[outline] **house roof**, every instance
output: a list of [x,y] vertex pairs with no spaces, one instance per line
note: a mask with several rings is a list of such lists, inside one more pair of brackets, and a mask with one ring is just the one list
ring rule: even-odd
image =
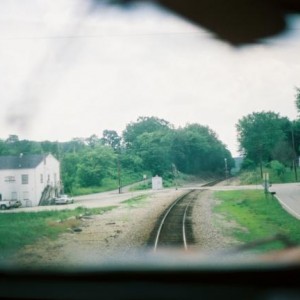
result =
[[10,156],[0,156],[0,170],[11,169],[27,169],[36,168],[43,160],[47,155],[33,154],[35,155],[30,155]]

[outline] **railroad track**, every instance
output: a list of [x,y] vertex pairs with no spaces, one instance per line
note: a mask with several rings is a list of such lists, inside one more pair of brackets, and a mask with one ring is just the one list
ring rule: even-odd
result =
[[164,213],[161,217],[152,235],[151,243],[154,248],[154,251],[156,251],[160,248],[181,248],[186,250],[188,249],[188,245],[193,239],[192,233],[192,229],[190,220],[191,210],[193,201],[197,198],[198,191],[191,190],[176,200]]
[[[181,249],[188,250],[189,246],[193,243],[193,234],[191,218],[193,204],[194,202],[202,191],[200,190],[191,190],[180,197],[169,206],[167,210],[163,213],[158,222],[151,236],[149,244],[152,246],[155,252],[162,248],[177,248]],[[208,186],[212,186],[220,182],[222,180],[216,180],[203,185],[203,187]]]
[[208,187],[213,186],[220,182],[224,181],[224,178],[220,179],[217,179],[213,181],[209,182],[205,184],[201,185],[201,187]]

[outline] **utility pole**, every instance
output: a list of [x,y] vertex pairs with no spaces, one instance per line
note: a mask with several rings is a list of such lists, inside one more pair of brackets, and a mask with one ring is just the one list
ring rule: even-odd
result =
[[172,168],[175,184],[176,191],[178,188],[177,178],[178,176],[178,171],[175,164],[172,164]]
[[269,173],[263,173],[263,181],[264,191],[266,195],[269,193],[269,186],[270,188],[269,179]]
[[[61,165],[62,161],[61,156],[60,145],[58,141],[56,141],[57,150],[57,154],[59,163],[59,182],[58,191],[58,195],[54,195],[56,196],[60,196],[59,195],[64,193],[64,186],[62,180],[62,163]],[[56,183],[55,184],[56,186]]]
[[120,157],[120,153],[118,153],[118,193],[121,194],[121,168]]
[[225,178],[227,181],[228,177],[228,171],[227,158],[224,158],[225,168]]
[[295,180],[296,182],[298,181],[297,168],[297,156],[295,148],[295,144],[294,131],[294,122],[293,120],[291,128],[292,138],[292,144],[294,157],[293,158],[293,167],[295,176]]

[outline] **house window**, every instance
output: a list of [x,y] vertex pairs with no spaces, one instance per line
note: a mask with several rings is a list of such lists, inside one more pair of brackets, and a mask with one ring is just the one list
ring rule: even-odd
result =
[[29,200],[29,192],[23,192],[23,200],[25,201]]
[[43,183],[43,174],[40,174],[40,183]]
[[17,200],[18,199],[17,194],[17,192],[12,192],[11,196],[12,198],[12,200]]
[[6,176],[4,179],[4,181],[10,183],[15,182],[15,177],[13,176]]
[[21,176],[22,184],[28,184],[29,179],[28,176],[29,178],[28,174],[22,174]]

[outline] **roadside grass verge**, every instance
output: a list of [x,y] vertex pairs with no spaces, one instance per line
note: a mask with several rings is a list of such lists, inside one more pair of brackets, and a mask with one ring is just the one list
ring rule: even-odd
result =
[[140,195],[135,197],[134,197],[127,200],[120,202],[124,204],[125,204],[129,207],[136,207],[142,204],[148,197],[147,195]]
[[95,208],[89,209],[81,207],[72,210],[52,211],[34,212],[4,213],[0,214],[0,247],[1,251],[0,256],[0,261],[6,257],[11,255],[26,245],[34,244],[38,240],[42,238],[54,239],[58,237],[58,235],[71,229],[80,226],[81,222],[80,217],[84,216],[97,215],[102,214],[116,207],[113,206],[110,206],[111,207]]
[[[163,180],[163,187],[165,188],[180,187],[186,185],[184,184],[189,184],[194,182],[198,184],[200,180],[201,181],[205,182],[211,180],[216,177],[209,174],[202,174],[202,176],[198,176],[183,174],[185,173],[178,172],[176,179],[175,177],[174,179],[173,175],[164,177]],[[147,190],[152,189],[152,183],[151,179],[147,179],[146,181],[141,181],[135,185],[133,185],[130,189],[130,191]]]
[[[288,214],[281,206],[276,199],[271,196],[266,197],[263,191],[257,190],[241,190],[239,191],[223,191],[215,192],[214,197],[220,200],[219,204],[215,206],[214,211],[223,215],[228,221],[234,221],[240,226],[232,231],[231,235],[240,242],[247,243],[271,237],[277,234],[283,235],[296,244],[300,244],[300,221]],[[275,242],[273,243],[269,243],[255,249],[254,252],[266,251],[285,248],[285,246],[280,242]]]
[[114,190],[118,188],[118,185],[117,180],[109,179],[105,178],[101,186],[83,187],[75,186],[73,187],[71,192],[72,196],[76,196],[85,195],[91,194],[104,192]]
[[[101,186],[83,187],[77,186],[73,186],[71,191],[70,192],[71,195],[74,196],[86,195],[95,193],[99,193],[113,190],[117,190],[119,186],[118,178],[114,178],[104,178],[102,182]],[[143,178],[142,174],[129,173],[124,170],[123,170],[121,178],[121,186],[124,187],[133,184],[141,182],[142,184],[142,178]],[[148,175],[148,178],[150,176],[147,172],[143,172]]]
[[[279,176],[276,172],[276,171],[270,168],[263,168],[263,172],[265,172],[269,173],[270,183],[290,183],[295,182],[295,177],[294,170],[289,169],[291,168],[286,168],[284,173]],[[256,170],[248,171],[244,170],[239,173],[238,176],[241,185],[254,184],[262,184],[263,181],[260,175],[260,171],[259,168],[254,169]]]
[[150,180],[145,181],[147,182],[143,181],[141,182],[132,186],[129,190],[132,191],[147,190],[148,190],[152,188],[152,184]]

